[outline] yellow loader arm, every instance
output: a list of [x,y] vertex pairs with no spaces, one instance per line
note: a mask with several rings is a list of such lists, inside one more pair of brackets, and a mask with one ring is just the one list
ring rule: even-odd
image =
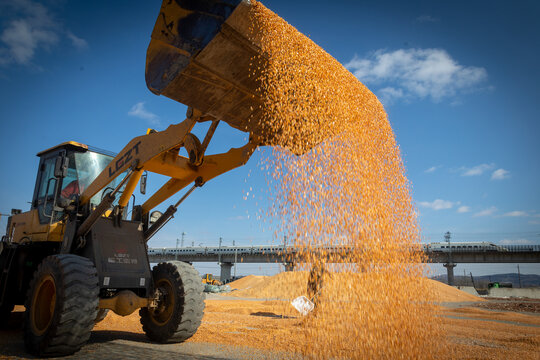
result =
[[[189,108],[187,118],[181,123],[169,126],[166,130],[159,132],[153,130],[144,135],[136,137],[129,142],[123,149],[84,191],[80,197],[79,204],[84,205],[96,194],[119,176],[125,173],[124,177],[113,191],[106,194],[101,202],[77,230],[77,237],[86,235],[95,223],[114,202],[116,193],[125,185],[119,200],[115,215],[119,215],[127,205],[144,171],[152,172],[170,177],[170,179],[143,204],[139,216],[145,216],[152,209],[166,200],[191,183],[196,183],[174,206],[170,206],[164,215],[145,232],[146,241],[152,236],[172,217],[180,203],[197,187],[221,174],[243,165],[247,162],[258,145],[251,140],[243,147],[230,149],[227,153],[206,156],[205,151],[214,133],[219,121],[210,116],[203,116],[200,112]],[[213,121],[202,143],[191,132],[196,122]],[[190,158],[179,156],[179,151],[183,146],[188,153]]]
[[[81,195],[80,200],[81,205],[85,204],[97,193],[119,176],[128,170],[132,170],[123,181],[126,185],[119,201],[119,206],[122,208],[126,206],[144,171],[151,172],[171,177],[169,181],[164,185],[142,205],[143,214],[147,213],[152,209],[197,179],[204,183],[223,173],[245,164],[258,145],[250,141],[241,148],[232,148],[227,153],[205,156],[204,152],[218,123],[215,119],[193,114],[197,112],[189,110],[189,117],[179,124],[169,126],[166,130],[159,132],[152,131],[145,135],[135,137],[124,148],[85,190]],[[202,145],[195,136],[190,132],[197,122],[212,120],[214,121]],[[182,157],[178,155],[181,147],[185,147],[191,158]]]

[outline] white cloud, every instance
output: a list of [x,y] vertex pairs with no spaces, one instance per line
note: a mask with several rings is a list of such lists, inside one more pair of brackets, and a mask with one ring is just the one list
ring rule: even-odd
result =
[[440,166],[433,166],[429,168],[424,171],[426,173],[431,173],[435,172],[439,167],[440,169]]
[[[11,20],[1,29],[0,38],[0,65],[5,65],[13,63],[27,65],[31,63],[37,51],[42,50],[49,51],[55,45],[59,43],[60,35],[65,32],[59,22],[55,20],[46,7],[39,3],[28,0],[12,0],[12,1],[0,3],[0,11],[12,15]],[[78,48],[85,46],[86,41],[67,31],[66,36],[71,39],[74,46]]]
[[523,238],[519,239],[504,239],[499,242],[500,245],[528,245],[533,244],[533,241],[526,239]]
[[7,63],[11,61],[21,64],[28,64],[34,55],[36,50],[39,48],[49,49],[50,47],[58,42],[58,37],[55,32],[34,26],[31,21],[25,20],[14,20],[9,25],[1,34],[0,39],[6,46],[3,53],[4,57],[2,62]]
[[464,167],[461,168],[462,174],[460,175],[465,176],[476,176],[481,175],[485,172],[491,170],[494,166],[494,164],[481,164],[470,168]]
[[437,102],[446,97],[452,97],[462,91],[468,91],[475,88],[487,79],[487,73],[485,69],[480,67],[466,67],[458,63],[444,49],[401,49],[393,51],[378,50],[363,59],[355,55],[352,60],[345,65],[357,78],[366,83],[384,84],[379,91],[374,91],[382,97],[396,98],[429,98]]
[[501,168],[496,170],[492,173],[491,179],[494,180],[500,180],[508,178],[510,176],[508,171],[504,169]]
[[527,212],[523,211],[513,211],[511,212],[510,212],[503,214],[503,216],[508,217],[525,217],[529,216]]
[[398,88],[397,89],[393,87],[386,87],[384,88],[377,91],[377,92],[383,104],[388,105],[392,104],[394,101],[404,96],[403,90]]
[[68,31],[66,34],[67,37],[71,40],[74,47],[80,50],[84,50],[84,49],[88,48],[88,42],[85,40],[76,36],[72,32]]
[[423,23],[430,23],[428,22],[434,23],[439,22],[439,19],[434,17],[430,15],[422,15],[416,18],[417,23],[418,22]]
[[160,124],[159,116],[147,110],[144,105],[144,102],[138,102],[129,110],[128,115],[140,118],[149,121],[151,124],[158,125]]
[[434,210],[441,210],[453,208],[452,207],[456,204],[453,202],[440,199],[437,199],[432,202],[419,202],[418,204],[423,207],[430,208]]
[[488,208],[474,214],[473,217],[479,217],[490,216],[494,214],[497,210],[497,208],[493,206],[489,208]]
[[471,211],[469,210],[471,210],[469,206],[460,206],[457,210],[458,213],[466,213]]

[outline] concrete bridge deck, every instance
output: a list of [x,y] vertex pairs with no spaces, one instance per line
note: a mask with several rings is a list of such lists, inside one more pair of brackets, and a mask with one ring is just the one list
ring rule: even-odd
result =
[[[156,262],[178,260],[191,263],[196,262],[218,262],[221,266],[221,279],[231,279],[231,269],[234,263],[283,263],[287,270],[292,270],[296,262],[302,262],[298,255],[300,252],[298,248],[292,246],[276,245],[261,245],[257,246],[187,247],[179,248],[151,248],[148,252],[150,262]],[[540,263],[540,245],[518,245],[506,246],[487,243],[475,243],[471,242],[449,247],[441,246],[440,243],[424,244],[421,249],[427,256],[427,262],[436,263],[443,263],[447,270],[450,283],[453,278],[453,269],[457,263]],[[347,262],[347,253],[351,251],[348,246],[322,246],[321,250],[325,251],[333,262]]]

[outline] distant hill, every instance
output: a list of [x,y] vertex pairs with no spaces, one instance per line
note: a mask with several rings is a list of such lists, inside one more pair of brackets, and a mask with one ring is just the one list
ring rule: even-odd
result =
[[[512,283],[513,287],[520,287],[519,277],[517,273],[507,273],[503,274],[499,274],[480,276],[473,276],[476,288],[485,288],[489,282],[497,282]],[[540,287],[540,275],[530,274],[521,274],[521,287]],[[473,286],[472,281],[470,276],[456,276],[454,278],[455,285],[464,286]],[[432,277],[432,279],[445,283],[447,283],[447,274]]]

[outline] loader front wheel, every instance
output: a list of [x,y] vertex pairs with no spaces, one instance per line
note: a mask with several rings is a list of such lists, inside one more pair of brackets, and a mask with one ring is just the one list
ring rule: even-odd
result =
[[109,309],[99,309],[95,320],[95,324],[96,324],[104,320],[108,314],[109,313]]
[[1,305],[0,306],[0,328],[4,328],[7,324],[11,314],[14,308],[14,305],[10,302],[6,302]]
[[183,262],[176,261],[165,263],[161,263],[155,266],[152,271],[155,290],[157,294],[157,308],[140,308],[141,323],[146,334],[151,340],[162,343],[170,341],[177,342],[182,342],[193,336],[201,323],[204,307],[203,286],[198,272],[190,265]]
[[49,256],[43,260],[36,271],[30,284],[25,304],[26,308],[24,323],[24,338],[27,351],[37,356],[60,356],[72,354],[80,349],[89,338],[98,312],[98,298],[99,290],[97,273],[93,263],[87,258],[69,254]]

